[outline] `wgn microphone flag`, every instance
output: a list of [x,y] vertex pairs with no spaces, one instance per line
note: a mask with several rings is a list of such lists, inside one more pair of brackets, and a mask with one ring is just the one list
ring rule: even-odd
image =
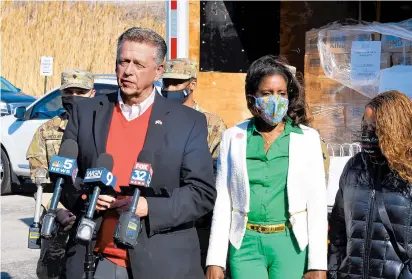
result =
[[111,172],[113,165],[113,158],[110,154],[102,153],[98,158],[96,164],[96,168],[91,168],[87,169],[85,177],[83,183],[88,185],[89,187],[93,187],[93,195],[91,196],[88,208],[86,214],[82,219],[78,226],[76,238],[79,240],[86,242],[90,242],[92,238],[96,225],[93,219],[96,207],[98,197],[103,189],[112,188],[116,185],[116,178]]

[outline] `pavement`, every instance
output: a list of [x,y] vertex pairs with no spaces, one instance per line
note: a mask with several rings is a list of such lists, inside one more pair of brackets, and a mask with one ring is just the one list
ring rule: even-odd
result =
[[37,261],[39,256],[40,250],[32,250],[27,248],[27,244],[28,230],[33,221],[34,207],[34,199],[29,197],[14,195],[0,197],[1,215],[0,217],[1,221],[1,255],[1,279],[37,279],[36,272]]

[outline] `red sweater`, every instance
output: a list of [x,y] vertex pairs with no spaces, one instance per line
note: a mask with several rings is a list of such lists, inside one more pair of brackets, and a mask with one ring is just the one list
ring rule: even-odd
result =
[[[113,173],[117,179],[115,190],[120,191],[119,186],[124,186],[128,185],[132,170],[139,154],[143,147],[148,127],[149,120],[151,113],[152,105],[139,117],[131,121],[126,120],[118,104],[117,103],[114,110],[108,136],[106,148],[106,153],[111,154],[114,160]],[[113,238],[119,215],[116,210],[108,210],[105,215],[100,229],[100,233],[96,245],[95,251],[102,253],[108,259],[114,263],[126,267],[128,264],[128,258],[126,250],[115,248]]]

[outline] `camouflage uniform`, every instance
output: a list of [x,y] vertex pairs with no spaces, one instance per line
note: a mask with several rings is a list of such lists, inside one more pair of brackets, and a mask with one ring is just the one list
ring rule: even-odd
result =
[[[67,123],[67,118],[65,114],[55,117],[54,118],[41,125],[36,132],[28,149],[26,156],[29,162],[30,168],[31,180],[35,182],[35,174],[37,168],[43,168],[48,169],[51,157],[58,154],[61,142]],[[50,193],[45,193],[42,197],[42,204],[47,211],[49,204],[52,194]]]
[[330,157],[327,149],[327,145],[323,139],[321,139],[321,145],[324,162],[325,175],[326,183],[328,180],[329,173]]
[[[66,115],[57,116],[40,126],[36,132],[30,145],[26,156],[29,161],[32,182],[35,180],[35,176],[36,168],[48,168],[51,157],[58,154],[61,142],[67,122]],[[42,239],[40,257],[37,266],[37,276],[41,279],[59,278],[62,270],[61,267],[65,266],[65,249],[68,236],[67,232],[58,230],[57,235],[49,240]],[[52,193],[44,193],[42,197],[42,204],[45,210],[48,210]],[[59,203],[59,209],[64,207]]]
[[196,103],[194,107],[194,109],[202,113],[206,116],[208,129],[208,138],[207,138],[209,149],[212,155],[213,159],[217,159],[219,152],[219,146],[221,139],[223,133],[227,128],[222,119],[218,117],[218,116],[214,114],[209,112],[202,108]]
[[[199,106],[196,102],[193,108],[198,111],[202,113],[206,116],[208,128],[208,138],[207,138],[210,151],[214,159],[217,159],[219,151],[219,146],[222,134],[227,128],[222,119],[216,115],[207,111]],[[197,67],[196,62],[188,59],[174,59],[166,62],[163,77],[163,79],[176,79],[187,80],[191,78],[196,78],[197,74]]]
[[[41,125],[36,132],[28,149],[26,156],[30,166],[31,181],[35,181],[35,173],[37,168],[43,168],[48,169],[51,157],[58,154],[61,142],[68,120],[67,114],[65,113],[60,116],[55,117]],[[69,232],[59,229],[54,237],[49,240],[42,239],[40,257],[37,266],[37,277],[41,279],[60,279],[65,265],[65,250]],[[72,87],[87,89],[93,89],[93,74],[82,70],[71,70],[62,73],[62,83],[60,90],[66,89]],[[45,210],[49,209],[52,193],[44,193],[42,197],[42,204]],[[58,208],[65,208],[59,202]]]
[[[223,132],[226,130],[226,126],[221,118],[214,114],[209,112],[202,108],[195,102],[194,109],[204,114],[207,121],[208,135],[207,139],[210,152],[214,160],[215,167],[219,151],[219,146]],[[174,59],[166,62],[163,77],[163,79],[179,79],[183,82],[192,78],[196,78],[197,74],[197,66],[194,61],[187,59]],[[201,254],[201,262],[202,268],[206,271],[205,265],[210,234],[211,220],[213,214],[213,210],[203,217],[197,220],[196,225],[200,244]]]

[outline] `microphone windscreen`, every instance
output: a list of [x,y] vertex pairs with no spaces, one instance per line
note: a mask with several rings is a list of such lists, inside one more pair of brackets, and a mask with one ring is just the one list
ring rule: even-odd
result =
[[58,155],[59,156],[72,159],[77,159],[78,153],[78,145],[75,141],[71,139],[67,139],[61,144]]
[[105,153],[101,153],[103,154],[100,154],[96,162],[96,168],[104,168],[108,170],[108,171],[112,171],[114,163],[114,161],[112,155]]

